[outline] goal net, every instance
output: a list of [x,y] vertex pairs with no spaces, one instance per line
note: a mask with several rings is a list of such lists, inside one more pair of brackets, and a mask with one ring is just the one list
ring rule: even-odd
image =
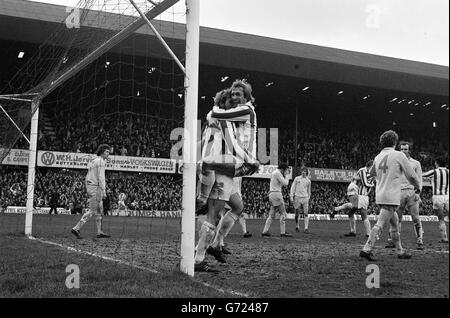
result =
[[[0,236],[24,235],[27,196],[33,191],[32,236],[42,243],[111,261],[162,271],[178,269],[180,264],[182,178],[178,161],[170,158],[171,149],[182,137],[170,141],[171,130],[184,126],[184,111],[185,75],[174,55],[184,63],[186,43],[185,7],[177,5],[178,0],[151,1],[147,0],[82,0],[73,8],[49,5],[43,7],[58,14],[50,18],[53,29],[48,40],[27,50],[20,69],[0,91],[0,148],[1,190]],[[113,148],[106,167],[107,199],[103,201],[104,211],[102,230],[112,237],[105,239],[97,238],[95,217],[91,218],[81,230],[82,239],[76,239],[70,231],[89,208],[84,180],[88,163],[94,158],[97,147],[104,142]],[[31,119],[37,110],[39,115],[34,189],[27,188],[28,166],[27,154]],[[42,5],[28,4],[36,16],[42,15]],[[11,50],[16,51],[21,44],[11,42]],[[45,259],[46,266],[51,266],[52,258]],[[16,268],[14,272],[19,275],[24,269]],[[158,39],[156,35],[162,35],[165,44]]]

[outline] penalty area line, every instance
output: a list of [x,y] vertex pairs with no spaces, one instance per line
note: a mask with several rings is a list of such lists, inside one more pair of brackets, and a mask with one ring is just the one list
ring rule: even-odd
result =
[[[96,253],[92,253],[87,251],[80,250],[73,247],[58,243],[50,241],[45,240],[31,236],[29,236],[28,239],[39,242],[45,244],[55,246],[68,251],[80,254],[94,257],[124,265],[145,271],[150,272],[154,274],[161,274],[158,271],[150,268],[137,265],[124,261],[105,256]],[[235,296],[239,296],[248,298],[249,296],[247,294],[231,290],[225,290],[221,288],[199,280],[194,278],[193,277],[193,281],[203,285],[204,286],[225,294],[227,293]]]

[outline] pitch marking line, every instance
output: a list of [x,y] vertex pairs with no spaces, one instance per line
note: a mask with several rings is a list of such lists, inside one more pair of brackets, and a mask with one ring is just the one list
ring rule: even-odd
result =
[[[137,265],[124,261],[105,256],[98,254],[85,251],[81,250],[62,244],[33,237],[32,236],[27,237],[31,240],[37,241],[41,243],[55,246],[73,252],[90,256],[99,258],[105,260],[128,266],[156,274],[161,273],[156,270],[149,268]],[[196,279],[192,278],[194,281],[203,285],[206,287],[211,288],[219,292],[224,294],[228,293],[235,296],[245,297],[247,298],[250,296],[247,294],[231,290],[225,290],[221,288],[207,283]]]
[[146,271],[148,271],[154,273],[159,273],[158,271],[148,268],[132,264],[128,262],[119,260],[109,257],[100,255],[100,254],[93,253],[81,250],[68,246],[54,242],[50,241],[48,241],[33,237],[29,237],[29,239],[37,241],[46,244],[56,246],[69,251],[77,253],[95,257],[105,260],[111,261],[116,263],[133,267]]
[[430,250],[432,249],[426,250],[428,249],[422,250],[416,250],[412,249],[410,250],[408,249],[409,252],[421,253],[426,254],[426,252],[431,252],[439,254],[449,254],[449,251],[435,250]]

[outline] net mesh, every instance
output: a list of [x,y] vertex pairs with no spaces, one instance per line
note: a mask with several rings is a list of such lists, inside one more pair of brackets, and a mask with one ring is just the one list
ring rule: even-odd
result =
[[[146,24],[129,0],[80,0],[74,8],[68,8],[59,10],[62,16],[54,18],[60,20],[47,40],[39,46],[32,56],[0,91],[0,102],[10,117],[9,119],[3,112],[1,117],[0,146],[0,163],[20,136],[20,132],[10,121],[14,121],[20,130],[24,130],[29,124],[37,103],[32,106],[31,99],[40,100],[49,95],[62,84],[113,47]],[[179,0],[167,0],[157,3],[144,0],[137,0],[133,2],[140,11],[150,18],[154,18]],[[11,101],[11,94],[15,99]]]
[[[169,158],[171,147],[176,141],[170,141],[171,129],[183,125],[184,103],[184,74],[146,25],[86,63],[82,62],[104,44],[128,27],[140,21],[137,12],[128,0],[80,1],[80,28],[67,28],[67,17],[77,13],[72,9],[48,41],[35,48],[32,56],[1,91],[0,103],[19,127],[27,134],[33,109],[31,101],[34,97],[39,98],[39,125],[38,152],[60,152],[76,154],[83,160],[94,153],[99,144],[106,143],[112,146],[112,156]],[[107,170],[106,176],[108,192],[108,215],[103,217],[103,230],[113,237],[107,241],[96,240],[95,217],[91,218],[82,229],[84,240],[78,241],[69,233],[88,207],[86,190],[84,185],[85,169],[43,167],[38,160],[35,178],[33,236],[48,243],[86,253],[156,270],[170,270],[179,265],[181,191],[182,177],[173,171],[169,173],[149,173],[127,172],[117,167]],[[27,193],[27,169],[7,165],[0,166],[3,181],[9,185],[2,190],[2,207],[25,207]],[[152,19],[152,23],[182,62],[185,48],[185,25],[173,22],[184,19],[185,11],[165,10],[165,18]],[[23,234],[25,216],[23,208],[11,213],[0,213],[0,232],[4,235]],[[1,144],[2,160],[13,146],[20,148],[21,133],[5,115],[2,119]],[[134,1],[147,16],[155,15],[176,1],[163,1],[155,7],[150,1]],[[57,193],[58,215],[50,214],[48,208],[52,203],[53,193]],[[44,251],[45,266],[55,261],[47,257],[51,251]],[[120,193],[125,193],[124,207],[119,204]],[[9,94],[17,94],[13,97],[28,100],[11,100]],[[22,269],[16,268],[13,273],[20,274]],[[73,72],[81,62],[83,67]]]

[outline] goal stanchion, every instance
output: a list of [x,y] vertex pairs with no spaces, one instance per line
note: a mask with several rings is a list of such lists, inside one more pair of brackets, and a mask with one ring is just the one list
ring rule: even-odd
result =
[[194,259],[195,237],[195,195],[196,183],[197,139],[198,88],[199,66],[199,24],[200,4],[200,0],[186,0],[186,65],[185,88],[185,124],[183,146],[183,179],[182,202],[182,222],[181,245],[181,258],[180,267],[181,271],[191,276],[194,276]]

